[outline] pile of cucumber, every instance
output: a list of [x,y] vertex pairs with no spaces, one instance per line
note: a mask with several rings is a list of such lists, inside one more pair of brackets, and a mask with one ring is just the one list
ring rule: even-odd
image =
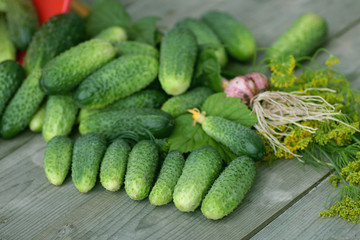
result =
[[[182,211],[193,211],[199,207],[207,218],[219,219],[229,214],[239,205],[254,182],[256,170],[255,162],[265,155],[265,146],[260,136],[254,130],[221,117],[209,116],[201,121],[202,127],[208,135],[231,150],[238,157],[226,166],[217,150],[209,145],[204,145],[185,155],[177,150],[168,151],[166,140],[174,128],[175,118],[194,108],[200,107],[208,97],[220,89],[206,82],[194,83],[194,76],[197,69],[201,49],[210,45],[216,59],[215,66],[221,69],[230,61],[250,61],[256,52],[256,41],[250,30],[227,13],[210,10],[199,19],[185,18],[163,36],[160,43],[151,44],[133,37],[134,33],[123,26],[107,26],[95,34],[87,24],[94,21],[95,13],[85,20],[74,13],[58,14],[39,26],[33,22],[35,12],[32,7],[26,8],[30,0],[7,0],[6,18],[0,12],[0,49],[5,49],[0,51],[0,136],[5,139],[13,138],[28,127],[35,132],[41,132],[47,144],[44,159],[44,167],[47,178],[53,185],[61,185],[71,169],[73,183],[80,192],[86,193],[95,186],[98,176],[103,187],[110,191],[118,191],[123,185],[130,199],[140,200],[149,197],[150,204],[161,205],[174,201],[176,207]],[[295,52],[296,57],[307,55],[318,45],[311,44],[323,41],[326,36],[326,25],[323,19],[315,14],[306,14],[267,51],[270,58]],[[307,47],[299,48],[296,44],[302,37],[303,31],[313,33]],[[22,67],[15,60],[15,48],[28,51]],[[81,136],[74,140],[70,137],[77,128]],[[123,13],[125,22],[129,22],[129,17],[124,9]],[[23,34],[14,34],[15,25]],[[153,36],[160,36],[156,28]],[[118,9],[123,7],[114,1]]]

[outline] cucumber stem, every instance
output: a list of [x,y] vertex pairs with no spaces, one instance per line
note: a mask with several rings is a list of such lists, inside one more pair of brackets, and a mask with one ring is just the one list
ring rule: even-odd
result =
[[198,108],[196,108],[192,109],[186,110],[192,114],[192,118],[194,119],[193,124],[194,126],[197,122],[201,124],[202,124],[202,123],[205,118],[206,113],[205,111],[201,112],[200,111]]

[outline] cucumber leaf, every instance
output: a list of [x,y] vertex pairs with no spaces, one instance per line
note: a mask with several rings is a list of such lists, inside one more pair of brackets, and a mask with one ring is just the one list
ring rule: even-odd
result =
[[201,111],[205,111],[207,116],[218,116],[241,124],[248,127],[251,127],[257,123],[257,118],[255,114],[253,114],[251,110],[242,102],[240,98],[234,97],[226,97],[226,94],[222,92],[223,93],[216,93],[208,97],[204,103]]
[[158,35],[159,33],[156,26],[156,22],[158,22],[161,18],[153,16],[147,16],[149,17],[144,17],[135,21],[128,29],[128,33],[130,41],[131,40],[145,43],[154,46],[158,43],[159,39],[158,40]]

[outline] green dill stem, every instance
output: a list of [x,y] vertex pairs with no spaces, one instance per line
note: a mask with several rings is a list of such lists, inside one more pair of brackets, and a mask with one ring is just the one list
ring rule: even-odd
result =
[[320,148],[319,149],[324,155],[332,164],[334,168],[340,177],[341,179],[344,183],[345,185],[346,183],[346,182],[342,175],[341,176],[341,172],[337,165],[336,165],[325,151]]
[[319,159],[309,151],[310,150],[305,149],[305,152],[311,156],[315,161],[316,162],[321,165],[322,165],[332,168],[334,167],[334,165],[330,163],[325,162]]

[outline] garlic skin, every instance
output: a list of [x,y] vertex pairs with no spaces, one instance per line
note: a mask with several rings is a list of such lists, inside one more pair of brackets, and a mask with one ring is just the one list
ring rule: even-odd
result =
[[247,77],[253,81],[256,86],[258,92],[262,92],[270,89],[270,87],[268,79],[264,74],[260,73],[251,73],[246,75],[246,77]]

